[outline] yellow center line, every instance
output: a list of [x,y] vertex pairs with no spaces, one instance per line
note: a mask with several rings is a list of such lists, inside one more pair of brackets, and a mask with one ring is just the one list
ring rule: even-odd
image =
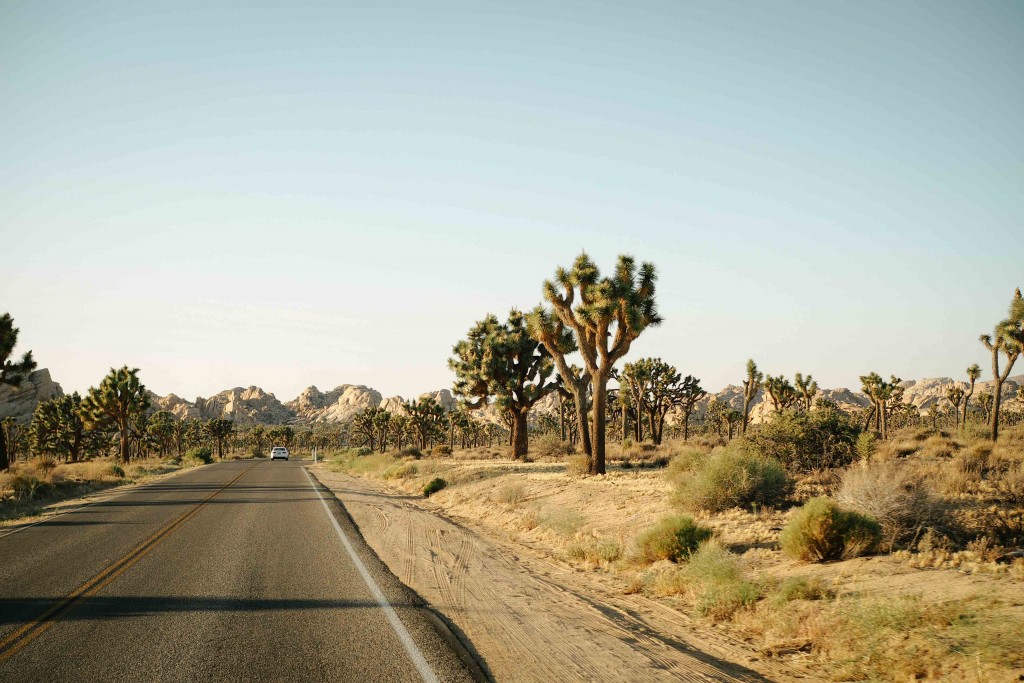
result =
[[38,617],[27,623],[0,641],[0,663],[5,661],[38,637],[56,623],[56,617],[71,607],[76,601],[93,595],[109,584],[126,571],[163,540],[197,514],[201,508],[217,495],[229,487],[257,465],[254,464],[242,472],[190,509],[156,532],[120,559],[107,567],[64,598],[61,602],[51,607]]

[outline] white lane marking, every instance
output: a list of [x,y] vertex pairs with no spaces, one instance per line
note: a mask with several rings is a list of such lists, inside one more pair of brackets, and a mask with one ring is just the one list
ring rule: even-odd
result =
[[388,601],[356,553],[354,548],[342,529],[312,477],[307,469],[303,467],[304,472],[309,480],[336,532],[343,545],[364,581],[383,610],[390,624],[425,683],[439,683],[439,680],[414,642],[411,636]]

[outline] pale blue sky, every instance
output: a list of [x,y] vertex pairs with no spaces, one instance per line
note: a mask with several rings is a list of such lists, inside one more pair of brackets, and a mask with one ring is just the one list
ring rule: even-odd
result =
[[537,304],[542,280],[585,248],[607,269],[622,251],[658,265],[663,325],[642,335],[631,356],[660,355],[713,389],[739,380],[750,355],[770,373],[811,372],[825,386],[851,386],[867,371],[911,377],[959,374],[972,361],[989,368],[977,337],[1003,315],[1014,286],[1024,284],[1022,215],[1024,208],[1024,4],[1017,2],[404,3],[12,2],[0,3],[0,309],[11,312],[22,331],[22,341],[67,389],[85,389],[114,365],[135,364],[152,390],[191,397],[255,383],[287,400],[308,384],[364,383],[403,396],[450,385],[449,349],[483,314]]

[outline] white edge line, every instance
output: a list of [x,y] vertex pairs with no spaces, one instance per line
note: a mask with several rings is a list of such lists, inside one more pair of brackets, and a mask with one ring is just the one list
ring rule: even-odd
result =
[[342,529],[312,477],[307,469],[303,466],[304,471],[319,499],[339,538],[361,576],[385,614],[392,628],[402,643],[406,651],[423,680],[427,683],[439,683],[439,681],[398,616],[356,553],[354,548]]

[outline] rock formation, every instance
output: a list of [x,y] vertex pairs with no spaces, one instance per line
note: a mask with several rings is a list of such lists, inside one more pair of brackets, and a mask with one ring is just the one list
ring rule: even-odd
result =
[[39,369],[30,373],[24,382],[16,387],[5,385],[0,386],[0,419],[13,416],[19,423],[28,424],[37,405],[41,402],[60,397],[64,395],[61,386],[52,380],[48,369]]

